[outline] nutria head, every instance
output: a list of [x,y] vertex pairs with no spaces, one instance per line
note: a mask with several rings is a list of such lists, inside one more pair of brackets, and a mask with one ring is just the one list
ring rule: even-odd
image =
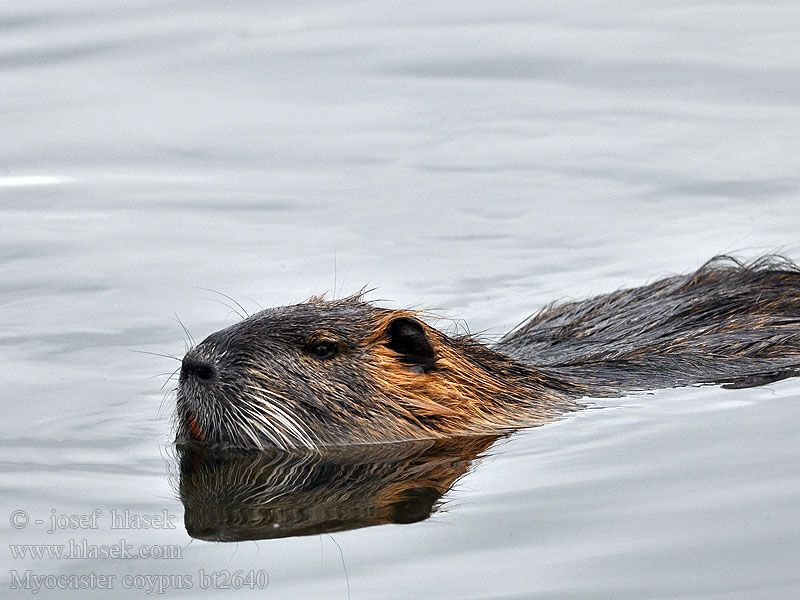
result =
[[211,335],[189,351],[183,359],[177,394],[178,438],[192,439],[211,446],[257,448],[302,448],[444,437],[454,435],[492,433],[551,419],[577,406],[557,394],[562,385],[466,337],[450,337],[423,322],[415,312],[380,308],[357,296],[333,301],[313,299],[307,303],[265,310]]

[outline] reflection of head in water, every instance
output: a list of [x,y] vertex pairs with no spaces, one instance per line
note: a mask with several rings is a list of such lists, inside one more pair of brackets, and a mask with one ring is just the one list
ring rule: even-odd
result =
[[493,437],[465,437],[436,442],[432,441],[349,447],[323,453],[289,453],[278,451],[254,453],[213,453],[193,445],[180,445],[180,496],[185,508],[185,526],[191,537],[216,541],[232,541],[286,537],[339,531],[389,523],[411,523],[423,520],[436,510],[439,500],[497,438]]

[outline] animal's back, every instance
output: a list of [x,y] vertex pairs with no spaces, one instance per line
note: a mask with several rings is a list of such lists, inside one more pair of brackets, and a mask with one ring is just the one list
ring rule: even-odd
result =
[[800,371],[800,269],[788,260],[772,256],[745,266],[727,257],[716,257],[692,274],[666,278],[642,287],[622,290],[583,301],[547,307],[501,340],[494,348],[530,365],[541,367],[596,388],[593,394],[598,395],[618,391],[704,383],[728,383],[734,386],[754,385],[795,375]]

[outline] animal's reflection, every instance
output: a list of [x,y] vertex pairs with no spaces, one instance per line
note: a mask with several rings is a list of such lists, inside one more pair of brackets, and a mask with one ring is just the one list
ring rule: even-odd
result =
[[254,453],[216,453],[191,445],[179,445],[180,469],[180,496],[185,508],[185,527],[193,538],[217,541],[234,541],[285,537],[333,532],[388,523],[411,523],[424,520],[437,510],[441,498],[468,469],[475,459],[481,457],[499,436],[481,436],[435,441],[400,443],[332,449],[322,453],[289,453],[277,450]]

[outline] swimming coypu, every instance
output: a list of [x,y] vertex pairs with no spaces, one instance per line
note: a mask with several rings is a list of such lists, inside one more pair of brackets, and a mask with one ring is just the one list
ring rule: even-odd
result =
[[418,312],[380,308],[356,296],[330,301],[314,298],[302,304],[264,310],[208,337],[184,356],[177,393],[178,440],[192,439],[213,447],[302,448],[498,433],[545,422],[582,407],[580,397],[617,395],[629,391],[708,383],[724,383],[731,387],[756,385],[800,374],[800,270],[790,261],[768,256],[746,266],[726,257],[717,257],[695,272],[577,302],[547,307],[489,348],[469,336],[448,336],[423,322]]

